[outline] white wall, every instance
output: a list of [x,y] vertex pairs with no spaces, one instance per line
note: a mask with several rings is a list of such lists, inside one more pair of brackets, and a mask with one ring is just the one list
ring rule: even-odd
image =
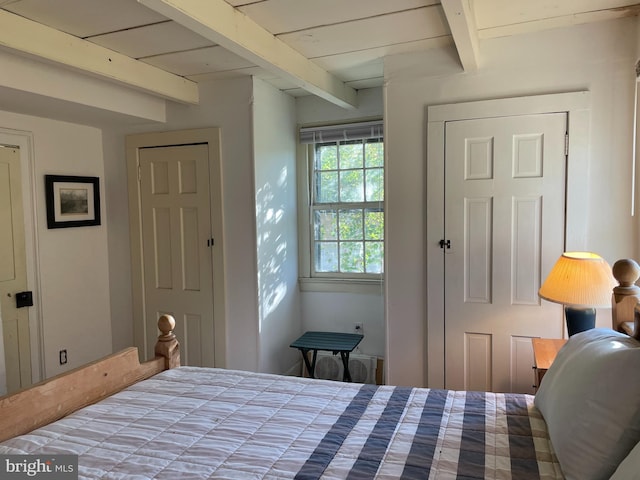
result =
[[[636,122],[635,143],[636,179],[640,174],[640,166],[639,162],[640,156],[640,98],[636,98],[635,112]],[[640,59],[640,16],[636,16],[636,45],[635,58],[636,66]],[[635,214],[640,216],[640,181],[636,180],[635,191]],[[636,72],[636,82],[634,86],[634,96],[637,92],[637,96],[640,97],[640,73]],[[636,260],[640,261],[637,257]]]
[[480,43],[481,67],[476,73],[463,73],[450,49],[435,50],[425,54],[390,57],[385,61],[386,93],[385,111],[385,141],[389,160],[387,168],[387,270],[386,274],[387,374],[389,383],[405,385],[424,385],[426,380],[426,294],[428,288],[425,269],[426,183],[429,167],[426,163],[426,106],[475,100],[585,90],[590,90],[592,99],[587,186],[589,200],[586,206],[588,223],[583,247],[598,252],[611,263],[622,257],[637,257],[637,219],[630,216],[630,168],[634,65],[636,53],[636,19],[628,18],[599,24],[583,25],[520,36],[485,40]]
[[301,334],[300,294],[297,283],[298,275],[296,164],[295,152],[296,146],[295,100],[259,79],[254,79],[253,129],[254,149],[256,232],[260,345],[259,362],[259,371],[273,373],[286,373],[299,362],[299,353],[288,345]]
[[134,345],[132,282],[132,264],[129,231],[129,219],[126,164],[124,146],[124,135],[119,129],[103,128],[102,133],[105,177],[104,194],[107,204],[105,221],[109,227],[108,232],[109,270],[109,284],[111,313],[112,349],[115,352]]
[[323,330],[353,333],[355,323],[362,323],[364,338],[354,352],[384,358],[385,332],[383,286],[380,285],[380,294],[361,293],[311,292],[303,292],[302,297],[303,301],[302,306],[304,314],[303,330]]
[[[0,111],[0,126],[34,132],[36,173],[39,183],[44,173],[62,173],[100,176],[103,193],[103,226],[97,227],[46,231],[43,188],[38,190],[40,240],[39,245],[42,288],[42,309],[45,313],[45,350],[48,376],[58,372],[58,350],[68,348],[70,368],[133,344],[133,332],[127,179],[124,139],[126,134],[216,126],[221,127],[223,215],[226,296],[225,301],[227,325],[223,340],[226,350],[225,366],[238,369],[259,370],[259,337],[255,203],[252,125],[253,87],[252,79],[247,77],[200,84],[200,106],[167,103],[167,123],[143,123],[133,126],[126,121],[121,124],[97,111],[93,122],[104,125],[100,129]],[[277,104],[291,126],[290,142],[295,138],[293,99],[276,91]],[[69,108],[63,116],[84,121],[91,116],[89,110]],[[108,96],[112,91],[100,83],[87,86],[95,96]],[[130,109],[145,115],[146,97]],[[38,97],[30,97],[35,101],[23,108],[37,111]],[[286,229],[290,230],[295,214],[295,204],[292,216],[288,216]],[[280,321],[291,322],[293,317],[279,312]],[[296,312],[295,301],[288,297],[288,308]],[[295,147],[290,147],[287,162],[293,161]],[[268,338],[266,351],[276,349]],[[156,114],[155,105],[148,110],[150,118]],[[56,115],[47,108],[42,110],[42,115]],[[268,103],[273,101],[270,93],[262,96]],[[294,234],[291,258],[296,258]],[[289,262],[286,281],[290,283],[291,267]],[[269,369],[280,369],[279,365],[269,365]],[[129,102],[136,103],[136,99],[127,97]],[[94,254],[104,250],[105,256]]]
[[[107,242],[107,223],[97,226],[47,230],[44,185],[44,174],[95,176],[100,177],[100,188],[104,189],[104,177],[101,133],[99,129],[52,120],[0,111],[0,127],[31,132],[33,136],[34,160],[36,231],[38,258],[30,260],[39,264],[40,276],[40,306],[42,313],[42,334],[44,358],[44,375],[48,377],[111,353],[111,320],[109,297],[109,268]],[[58,353],[62,348],[68,351],[68,364],[60,367]],[[103,193],[101,210],[103,218],[108,207]]]
[[[383,288],[381,284],[379,293],[360,293],[303,291],[301,295],[302,303],[302,322],[303,330],[324,330],[344,332],[353,332],[355,323],[363,323],[364,338],[357,350],[358,353],[383,357],[385,347],[384,314],[384,303]],[[358,91],[358,106],[354,109],[343,109],[314,96],[299,97],[296,102],[296,118],[300,126],[344,123],[374,118],[381,118],[383,114],[383,88],[372,88]]]
[[381,118],[383,113],[383,88],[370,88],[357,91],[357,107],[351,109],[341,108],[318,97],[310,95],[296,98],[296,120],[299,126],[304,126],[322,124],[335,124],[351,122],[374,118]]

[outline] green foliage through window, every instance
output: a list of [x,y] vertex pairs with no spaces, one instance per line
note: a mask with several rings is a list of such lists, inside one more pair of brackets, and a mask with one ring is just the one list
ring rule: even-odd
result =
[[314,267],[316,273],[356,275],[383,274],[384,256],[384,149],[382,139],[365,139],[340,142],[316,143],[313,164],[313,213]]

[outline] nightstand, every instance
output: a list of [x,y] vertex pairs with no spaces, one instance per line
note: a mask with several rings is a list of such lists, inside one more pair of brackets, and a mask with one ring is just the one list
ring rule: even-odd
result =
[[554,360],[558,352],[566,342],[566,339],[556,339],[532,338],[534,358],[535,382],[534,388],[538,388],[543,377],[546,372],[550,367]]

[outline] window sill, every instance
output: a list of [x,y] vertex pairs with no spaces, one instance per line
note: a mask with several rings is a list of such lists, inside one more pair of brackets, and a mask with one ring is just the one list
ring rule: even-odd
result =
[[300,291],[347,293],[375,294],[384,295],[384,280],[347,279],[321,278],[304,278],[300,277],[298,281]]

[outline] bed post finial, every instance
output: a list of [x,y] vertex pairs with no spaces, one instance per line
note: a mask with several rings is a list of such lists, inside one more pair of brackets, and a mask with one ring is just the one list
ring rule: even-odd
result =
[[[612,270],[613,275],[620,284],[613,289],[612,304],[612,329],[632,335],[635,316],[635,310],[636,305],[640,300],[640,287],[634,284],[640,276],[640,266],[632,259],[621,259],[614,263]],[[640,334],[636,325],[636,335]]]
[[180,366],[179,344],[173,330],[175,328],[176,322],[174,318],[170,315],[164,314],[158,320],[158,327],[162,334],[158,338],[155,348],[155,352],[156,356],[160,356],[165,358],[165,369],[175,368]]

